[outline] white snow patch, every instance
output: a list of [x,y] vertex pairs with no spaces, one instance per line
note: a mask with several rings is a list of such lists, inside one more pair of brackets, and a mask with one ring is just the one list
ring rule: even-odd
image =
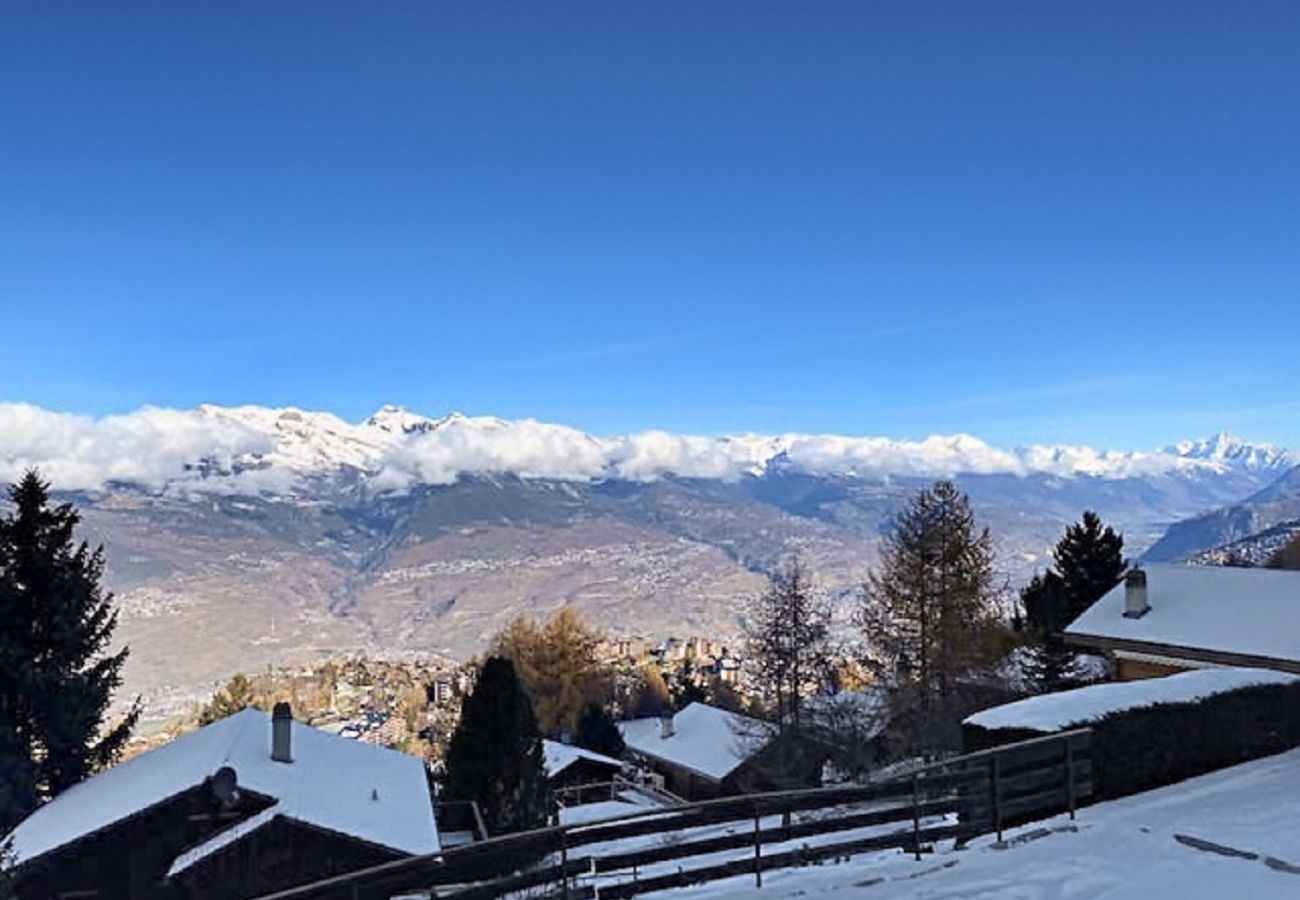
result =
[[1073,726],[1082,726],[1116,712],[1161,704],[1190,703],[1212,696],[1255,685],[1284,684],[1296,681],[1298,676],[1272,670],[1232,668],[1205,668],[1156,678],[1100,684],[1055,693],[1039,695],[979,712],[965,720],[965,724],[990,729],[1015,728],[1049,733]]
[[620,760],[579,747],[545,739],[543,743],[544,765],[548,777],[554,777],[580,759],[584,759],[618,769],[624,764]]

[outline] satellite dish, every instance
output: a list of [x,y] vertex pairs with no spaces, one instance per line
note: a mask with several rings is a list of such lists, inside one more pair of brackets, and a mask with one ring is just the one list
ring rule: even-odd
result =
[[223,807],[231,807],[238,798],[237,783],[237,776],[235,770],[229,766],[222,766],[210,779],[211,788],[214,795]]

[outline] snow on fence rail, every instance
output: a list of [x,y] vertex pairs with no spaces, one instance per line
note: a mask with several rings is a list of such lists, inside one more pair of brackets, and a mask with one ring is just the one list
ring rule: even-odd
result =
[[911,774],[874,783],[747,795],[641,812],[599,821],[536,830],[449,849],[437,855],[408,858],[264,896],[257,900],[382,900],[399,893],[470,900],[530,891],[556,897],[631,897],[641,893],[751,873],[760,885],[764,871],[886,849],[902,849],[920,856],[926,846],[948,839],[965,840],[1016,823],[1075,809],[1092,795],[1089,729],[1080,729],[993,748],[927,766]]

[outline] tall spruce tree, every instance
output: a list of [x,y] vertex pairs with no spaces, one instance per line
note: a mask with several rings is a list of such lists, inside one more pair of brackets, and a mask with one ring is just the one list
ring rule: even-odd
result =
[[1104,526],[1099,516],[1091,510],[1084,512],[1080,521],[1069,526],[1053,551],[1056,570],[1062,580],[1068,618],[1066,624],[1081,614],[1121,581],[1127,567],[1123,554],[1123,537],[1110,526]]
[[3,817],[21,816],[42,800],[51,798],[114,760],[128,739],[140,712],[138,702],[124,720],[104,731],[104,720],[113,692],[120,687],[127,649],[107,653],[117,621],[112,595],[102,590],[103,551],[73,537],[81,516],[71,504],[50,504],[49,485],[32,470],[8,493],[14,510],[0,522],[0,710],[0,765],[6,777]]
[[459,724],[449,744],[446,757],[446,794],[450,799],[475,801],[490,831],[495,835],[545,826],[552,811],[552,800],[546,780],[542,741],[532,706],[509,658],[491,657],[484,663],[472,693],[464,700]]
[[1104,524],[1094,511],[1084,511],[1080,522],[1069,525],[1053,550],[1055,569],[1037,576],[1020,592],[1030,633],[1037,641],[1034,677],[1042,691],[1053,691],[1078,684],[1074,674],[1076,654],[1067,648],[1061,636],[1066,627],[1123,579],[1127,564],[1123,557],[1123,536]]

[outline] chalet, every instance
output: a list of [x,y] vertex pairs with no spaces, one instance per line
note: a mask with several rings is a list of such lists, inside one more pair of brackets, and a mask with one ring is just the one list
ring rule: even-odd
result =
[[630,756],[662,776],[666,790],[689,801],[774,789],[819,785],[824,755],[810,748],[802,748],[774,738],[770,724],[696,701],[675,714],[625,721],[619,726]]
[[610,784],[621,772],[624,764],[620,760],[582,748],[550,740],[543,740],[544,761],[547,777],[552,789],[560,790],[600,784]]
[[1153,564],[1130,572],[1124,581],[1101,598],[1065,630],[1064,637],[1068,644],[1108,654],[1120,680],[1130,680],[1213,666],[1271,669],[1300,674],[1300,573],[1273,569]]
[[408,856],[439,852],[439,842],[423,762],[415,757],[328,734],[293,721],[288,704],[278,704],[273,715],[249,708],[112,768],[72,788],[32,813],[9,835],[16,858],[17,893],[20,898],[110,898],[114,900],[237,900]]

